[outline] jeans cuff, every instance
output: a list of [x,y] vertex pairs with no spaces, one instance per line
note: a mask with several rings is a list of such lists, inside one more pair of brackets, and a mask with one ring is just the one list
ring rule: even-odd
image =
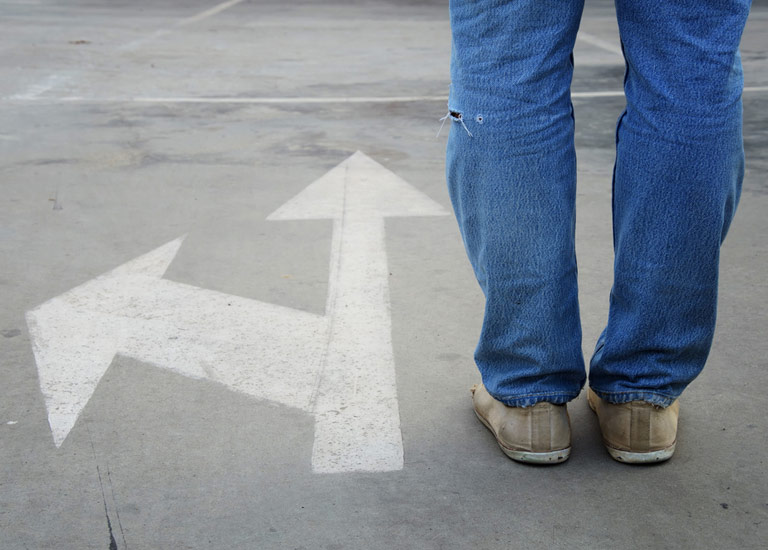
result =
[[503,397],[491,394],[493,398],[510,407],[529,407],[541,402],[547,402],[558,405],[566,403],[574,399],[579,395],[580,392],[551,392],[533,393],[516,396],[511,396]]
[[670,396],[657,392],[641,390],[612,392],[614,391],[605,391],[592,387],[592,391],[602,399],[610,403],[617,404],[627,403],[633,401],[644,401],[660,407],[665,408],[672,404],[677,398],[677,396]]

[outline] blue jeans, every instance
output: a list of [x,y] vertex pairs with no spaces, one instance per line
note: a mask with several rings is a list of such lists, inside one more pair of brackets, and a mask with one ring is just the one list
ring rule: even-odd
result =
[[[738,47],[750,6],[749,0],[615,0],[626,66],[625,81],[626,108],[617,121],[613,188],[614,281],[610,296],[609,318],[590,363],[589,385],[600,397],[615,403],[642,400],[662,406],[670,405],[702,370],[712,342],[716,314],[719,250],[737,206],[744,169],[741,96],[743,81]],[[475,359],[490,395],[510,406],[530,406],[541,400],[561,404],[578,396],[585,382],[577,290],[577,265],[574,245],[576,173],[573,108],[570,98],[574,45],[584,0],[450,0],[453,40],[449,110],[452,123],[447,149],[447,183],[465,247],[486,300],[484,320]]]

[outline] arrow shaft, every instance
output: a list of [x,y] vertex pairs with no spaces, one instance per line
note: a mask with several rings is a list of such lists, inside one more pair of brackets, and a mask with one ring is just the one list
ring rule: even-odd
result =
[[324,364],[318,379],[313,405],[316,421],[313,469],[317,472],[352,471],[356,470],[381,471],[402,468],[402,448],[391,332],[388,279],[389,275],[385,247],[384,219],[380,217],[364,217],[353,211],[335,222],[330,274],[328,307],[331,323]]

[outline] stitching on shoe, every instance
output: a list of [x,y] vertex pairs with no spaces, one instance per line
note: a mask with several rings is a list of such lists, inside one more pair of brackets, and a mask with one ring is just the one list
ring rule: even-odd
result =
[[503,448],[510,451],[515,452],[524,452],[532,454],[547,454],[555,452],[559,452],[564,451],[571,448],[571,446],[565,447],[561,449],[554,449],[550,451],[535,451],[523,450],[512,448],[507,446],[500,440],[495,430],[491,425],[490,421],[473,407],[474,412],[478,417],[482,418],[485,423],[487,428],[491,431],[495,438],[497,443]]

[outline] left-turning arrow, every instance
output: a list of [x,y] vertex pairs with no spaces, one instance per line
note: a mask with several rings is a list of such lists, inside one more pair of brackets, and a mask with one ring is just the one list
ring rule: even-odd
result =
[[325,317],[166,280],[161,278],[184,239],[180,238],[51,300],[26,314],[54,441],[57,446],[63,442],[117,352],[193,378],[205,378],[225,384],[235,390],[304,409],[311,396],[311,383],[321,357],[322,336],[328,330]]
[[182,236],[105,274],[48,301],[27,313],[27,321],[55,445],[62,444],[116,354],[125,355],[186,376],[218,382],[236,391],[304,410],[314,415],[317,422],[312,464],[315,472],[382,471],[402,468],[402,450],[391,344],[388,285],[382,220],[385,216],[444,215],[446,210],[383,167],[358,151],[273,214],[270,219],[333,218],[334,226],[328,301],[324,316],[187,285],[161,278],[183,242]]

